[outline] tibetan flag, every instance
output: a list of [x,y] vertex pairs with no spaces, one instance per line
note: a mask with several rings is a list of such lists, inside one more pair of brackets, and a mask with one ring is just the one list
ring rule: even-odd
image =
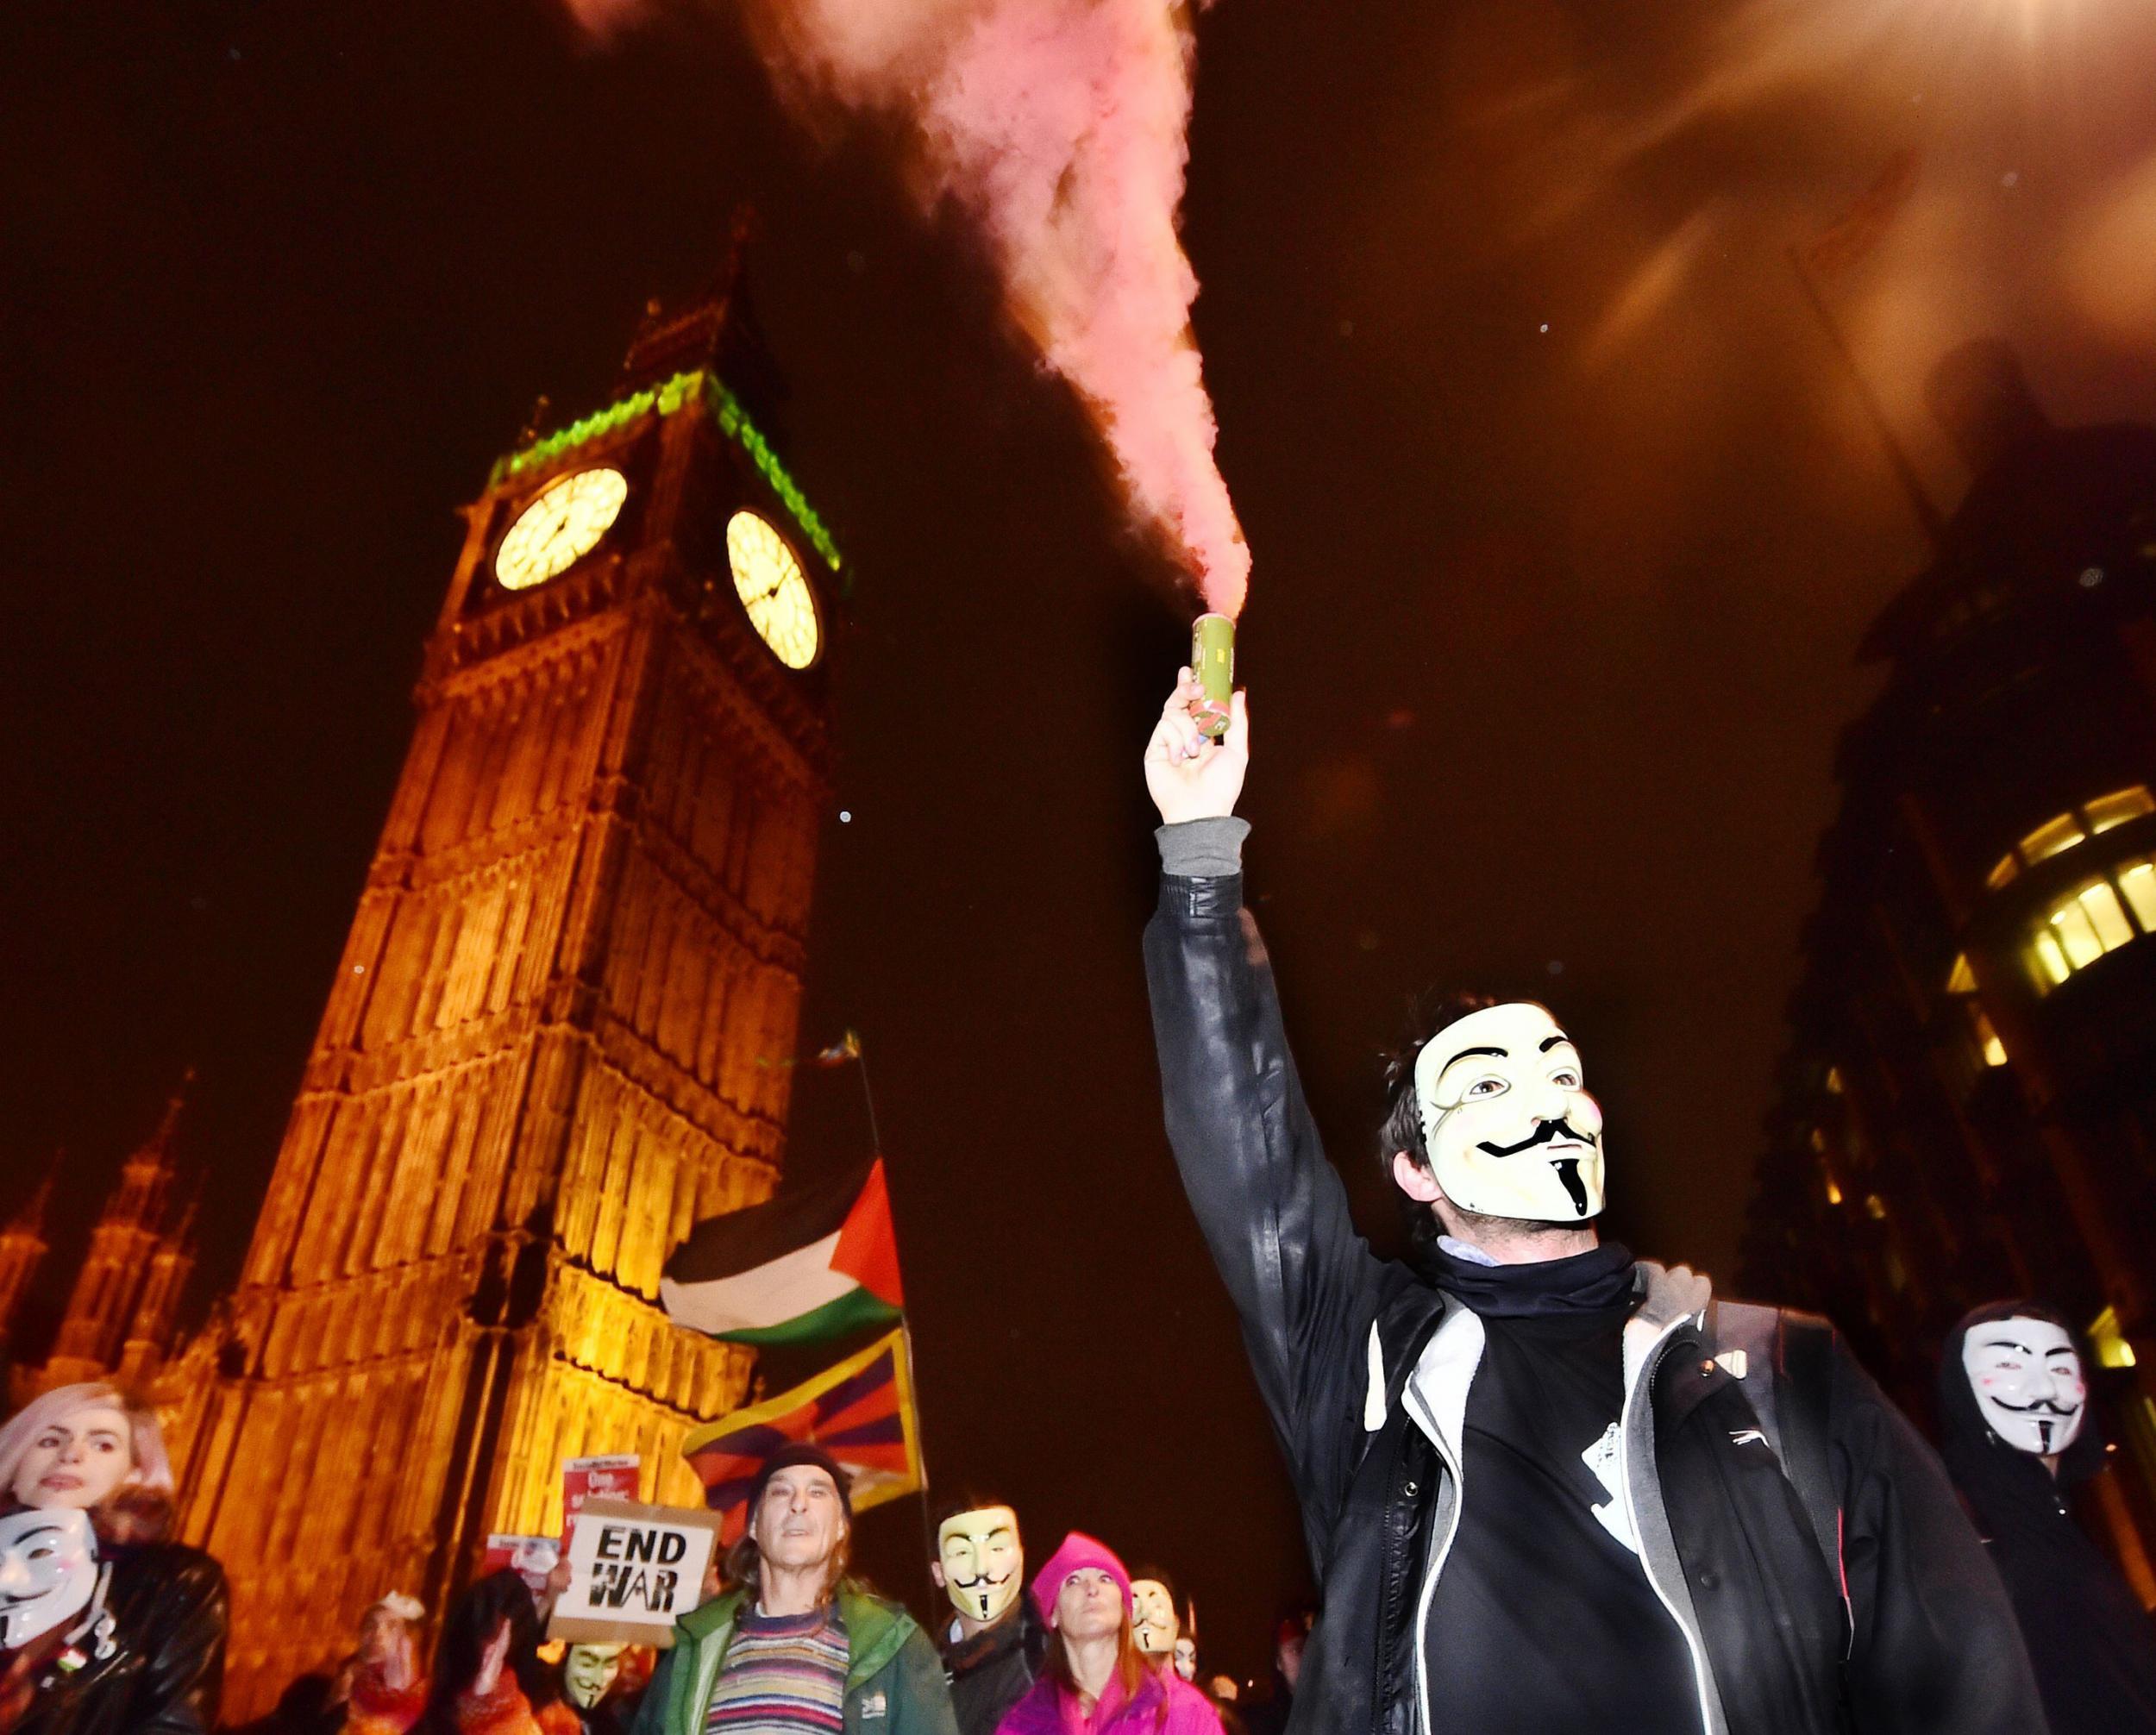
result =
[[805,1442],[822,1447],[849,1474],[851,1502],[856,1512],[919,1491],[923,1484],[918,1419],[906,1331],[902,1327],[793,1390],[696,1430],[684,1442],[683,1455],[705,1486],[706,1506],[722,1515],[724,1541],[730,1546],[745,1530],[749,1488],[765,1461],[781,1446]]
[[761,1346],[819,1344],[901,1318],[904,1306],[895,1239],[883,1167],[880,1157],[821,1186],[809,1187],[699,1224],[667,1262],[661,1283],[661,1301],[675,1323],[729,1342]]

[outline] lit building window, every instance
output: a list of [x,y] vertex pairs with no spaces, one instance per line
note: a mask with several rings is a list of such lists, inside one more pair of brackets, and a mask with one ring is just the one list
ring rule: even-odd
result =
[[2156,800],[2146,786],[2134,786],[2103,796],[2050,820],[2027,834],[2015,849],[2001,859],[1987,877],[1987,886],[1996,891],[2011,881],[2021,869],[2054,855],[2115,826],[2156,811]]
[[1957,955],[1949,974],[1946,991],[1960,1001],[1977,1049],[1986,1068],[2003,1067],[2009,1059],[2002,1043],[1977,999],[1976,980],[1966,955]]
[[2156,862],[2146,858],[2118,864],[2114,877],[2093,880],[2052,905],[2029,937],[2030,961],[2038,987],[2046,993],[2098,958],[2156,930]]
[[2089,1334],[2098,1364],[2109,1369],[2133,1368],[2137,1364],[2133,1346],[2121,1332],[2115,1308],[2108,1306],[2090,1325]]

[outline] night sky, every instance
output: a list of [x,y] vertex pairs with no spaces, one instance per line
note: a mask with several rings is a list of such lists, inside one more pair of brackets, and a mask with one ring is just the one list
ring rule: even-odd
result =
[[[691,292],[713,271],[736,202],[761,211],[753,295],[793,391],[782,418],[792,467],[858,573],[841,638],[838,795],[824,839],[803,1043],[862,1030],[877,1090],[918,1337],[931,1473],[1001,1489],[1021,1507],[1037,1560],[1074,1524],[1182,1579],[1215,1666],[1257,1667],[1264,1625],[1301,1575],[1300,1533],[1233,1329],[1167,1160],[1138,950],[1153,866],[1138,755],[1190,612],[1123,530],[1091,431],[1000,329],[994,293],[960,224],[918,222],[868,131],[818,145],[777,107],[729,11],[683,7],[602,52],[542,1],[161,3],[15,8],[0,72],[0,437],[5,440],[5,998],[0,1001],[0,1209],[66,1147],[65,1248],[185,1066],[200,1069],[181,1148],[210,1178],[203,1294],[232,1281],[410,729],[409,694],[473,498],[543,391],[567,417],[602,402],[645,297]],[[1276,959],[1304,1079],[1374,1233],[1394,1227],[1369,1156],[1378,1064],[1413,989],[1442,981],[1548,998],[1577,1035],[1611,1122],[1612,1229],[1641,1252],[1729,1272],[1831,786],[1835,734],[1872,691],[1854,646],[1923,548],[1783,257],[1847,206],[1897,150],[1923,153],[1917,194],[1878,249],[1827,291],[1935,494],[1951,503],[1965,480],[1921,408],[1921,374],[1955,341],[2004,334],[2061,422],[2156,417],[2156,16],[2126,0],[1673,0],[1649,10],[1527,0],[1446,8],[1222,1],[1202,22],[1187,228],[1224,465],[1257,559],[1240,655],[1253,694],[1250,885]],[[804,1074],[793,1149],[802,1172],[856,1156],[866,1136],[851,1074]],[[887,1586],[923,1601],[910,1507],[868,1520],[866,1557]]]

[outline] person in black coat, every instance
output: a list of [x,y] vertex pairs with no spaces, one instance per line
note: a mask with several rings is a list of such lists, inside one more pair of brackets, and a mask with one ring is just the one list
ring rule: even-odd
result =
[[2063,1314],[2037,1301],[2008,1300],[1977,1308],[1959,1323],[1945,1344],[1939,1376],[1943,1456],[2014,1602],[2053,1735],[2156,1735],[2156,1627],[2111,1563],[2074,1520],[2066,1492],[2103,1469],[2103,1445],[2087,1409],[2085,1372],[2075,1336]]
[[940,1648],[960,1735],[993,1735],[1004,1715],[1029,1691],[1040,1673],[1048,1632],[1025,1588],[1023,1544],[1017,1514],[1006,1503],[970,1495],[946,1507],[937,1520],[937,1557],[931,1563],[931,1576],[945,1593],[954,1613],[945,1627]]
[[[1169,1137],[1188,1199],[1238,1315],[1256,1378],[1295,1484],[1324,1608],[1305,1650],[1289,1735],[1428,1735],[1445,1730],[1682,1735],[2033,1735],[2043,1715],[2012,1607],[1936,1456],[1821,1319],[1720,1299],[1701,1275],[1636,1260],[1596,1231],[1607,1185],[1607,1131],[1574,1037],[1539,1004],[1456,997],[1397,1060],[1374,1154],[1412,1215],[1413,1257],[1382,1258],[1359,1234],[1298,1079],[1269,955],[1242,892],[1245,822],[1232,816],[1250,760],[1248,709],[1238,692],[1223,741],[1206,739],[1191,715],[1205,696],[1186,668],[1144,754],[1163,872],[1144,948]],[[1562,767],[1522,792],[1521,815],[1568,847]],[[1443,762],[1428,767],[1432,802],[1457,792]]]
[[204,1552],[166,1539],[172,1516],[172,1476],[154,1411],[105,1384],[61,1387],[34,1400],[0,1428],[0,1509],[87,1512],[97,1536],[97,1583],[78,1626],[55,1629],[35,1645],[0,1651],[0,1730],[6,1735],[205,1735],[216,1724],[227,1631],[227,1590],[222,1567]]

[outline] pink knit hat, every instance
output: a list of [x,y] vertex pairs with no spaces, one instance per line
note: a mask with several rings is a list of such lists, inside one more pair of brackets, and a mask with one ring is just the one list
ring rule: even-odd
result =
[[1131,1608],[1131,1581],[1126,1569],[1112,1551],[1097,1539],[1075,1530],[1069,1533],[1055,1554],[1032,1581],[1032,1594],[1043,1619],[1052,1622],[1060,1593],[1069,1575],[1081,1569],[1096,1569],[1106,1572],[1121,1587],[1127,1613]]

